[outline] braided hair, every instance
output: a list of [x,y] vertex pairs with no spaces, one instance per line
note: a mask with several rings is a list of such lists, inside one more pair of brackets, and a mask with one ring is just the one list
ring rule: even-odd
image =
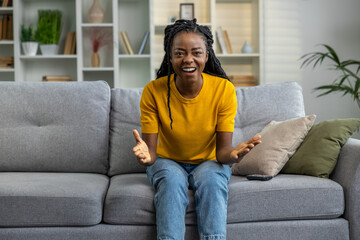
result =
[[214,42],[212,34],[210,30],[207,26],[198,25],[196,19],[190,20],[186,20],[180,19],[173,24],[169,25],[165,28],[164,47],[165,54],[163,60],[159,69],[157,72],[157,78],[167,76],[168,78],[167,84],[168,88],[168,96],[167,103],[169,111],[170,124],[171,130],[173,121],[171,113],[170,102],[170,78],[173,73],[175,73],[170,61],[171,55],[171,51],[172,43],[176,35],[181,32],[191,32],[199,34],[203,38],[208,54],[208,60],[205,65],[203,72],[211,75],[227,79],[229,79],[221,66],[220,61],[216,58],[215,53],[212,46]]

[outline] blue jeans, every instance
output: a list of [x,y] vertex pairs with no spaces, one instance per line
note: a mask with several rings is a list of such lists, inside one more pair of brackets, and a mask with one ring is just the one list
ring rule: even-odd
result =
[[187,193],[189,187],[194,190],[195,194],[196,211],[199,235],[201,240],[209,240],[226,239],[226,223],[227,213],[228,185],[231,175],[231,171],[229,165],[223,165],[215,161],[206,161],[200,164],[191,164],[179,163],[168,159],[158,158],[153,165],[147,168],[147,175],[149,180],[156,192],[154,202],[156,213],[157,232],[158,240],[171,239],[182,240],[185,236],[185,215],[189,201]]

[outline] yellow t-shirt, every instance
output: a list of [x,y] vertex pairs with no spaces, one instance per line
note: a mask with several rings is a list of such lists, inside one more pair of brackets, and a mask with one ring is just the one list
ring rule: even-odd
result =
[[233,132],[237,105],[236,94],[234,86],[228,80],[203,73],[203,85],[201,90],[195,98],[190,99],[184,98],[176,88],[174,80],[174,73],[171,77],[170,84],[171,91],[170,96],[170,105],[173,122],[171,130],[170,123],[169,112],[167,104],[168,95],[167,76],[155,80],[146,85],[143,91],[140,104],[141,114],[142,133],[158,133],[157,156],[170,159],[180,162],[197,164],[207,160],[216,160],[216,132]]

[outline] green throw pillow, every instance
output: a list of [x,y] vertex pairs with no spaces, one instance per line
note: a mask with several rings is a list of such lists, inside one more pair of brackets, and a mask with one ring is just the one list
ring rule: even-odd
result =
[[329,178],[329,176],[335,167],[341,148],[347,140],[360,126],[360,118],[351,118],[347,119],[341,119],[325,121],[315,125],[312,127],[302,143],[295,153],[289,160],[281,171],[281,173],[292,174],[302,174],[325,178]]

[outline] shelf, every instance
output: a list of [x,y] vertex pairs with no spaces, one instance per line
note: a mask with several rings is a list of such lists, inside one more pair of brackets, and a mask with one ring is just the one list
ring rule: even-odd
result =
[[84,28],[100,27],[112,27],[115,25],[112,23],[95,23],[97,24],[93,23],[83,23],[80,25]]
[[138,54],[130,55],[120,54],[119,57],[121,59],[147,59],[151,57],[150,54]]
[[[158,24],[154,26],[155,30],[155,34],[164,34],[164,31],[167,26],[171,24],[172,23],[167,23],[169,24]],[[210,28],[211,30],[212,28],[212,24],[207,22],[206,23],[196,22],[200,25],[206,26]]]
[[87,67],[82,69],[84,70],[82,71],[87,72],[97,72],[108,71],[112,71],[115,69],[112,67],[103,67],[95,68]]
[[14,72],[14,68],[0,68],[0,72]]
[[22,55],[21,54],[20,59],[25,60],[41,60],[62,59],[72,59],[76,60],[76,55],[44,55],[28,56]]
[[233,53],[235,54],[217,54],[215,55],[219,58],[256,58],[260,57],[260,54],[259,53],[247,54],[237,53]]
[[217,3],[252,3],[253,0],[216,0]]
[[0,14],[9,14],[13,13],[13,7],[0,7]]
[[0,45],[13,45],[14,43],[14,41],[12,40],[0,40]]
[[[167,24],[157,24],[154,26],[156,31],[159,30],[164,30],[167,26],[172,24],[173,23],[169,23]],[[210,28],[211,28],[212,24],[208,22],[204,23],[200,22],[197,22],[197,24],[207,26]]]

